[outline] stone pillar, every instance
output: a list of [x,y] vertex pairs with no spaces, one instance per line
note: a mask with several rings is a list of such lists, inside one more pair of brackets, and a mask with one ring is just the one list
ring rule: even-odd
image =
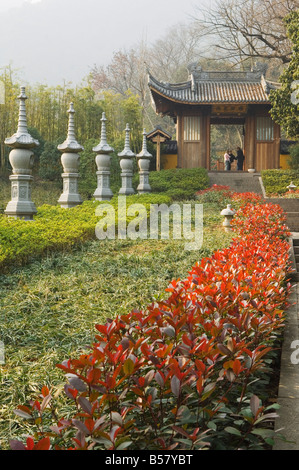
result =
[[140,181],[137,190],[139,194],[148,193],[152,190],[151,189],[149,182],[149,173],[150,159],[152,158],[152,154],[148,153],[147,147],[146,132],[144,128],[143,137],[143,147],[141,152],[137,155],[137,159],[139,170],[139,175]]
[[99,145],[93,148],[93,151],[97,153],[96,160],[95,158],[98,171],[97,172],[97,188],[93,196],[97,200],[101,201],[105,200],[109,200],[114,196],[110,188],[110,169],[111,157],[109,154],[115,150],[107,144],[106,131],[106,118],[103,112],[101,122],[102,122],[101,133],[101,139]]
[[122,170],[121,175],[122,182],[122,186],[118,194],[125,195],[129,195],[134,194],[134,190],[132,186],[133,168],[133,163],[132,159],[136,156],[130,148],[130,129],[128,123],[125,130],[126,134],[125,139],[125,145],[124,150],[117,155],[121,158],[120,162],[120,166]]
[[80,158],[78,153],[85,149],[77,142],[75,135],[74,114],[75,113],[73,103],[70,103],[70,107],[68,111],[69,115],[68,135],[64,143],[57,147],[60,152],[62,152],[61,161],[64,172],[62,173],[63,183],[63,192],[59,198],[58,202],[62,208],[71,208],[82,203],[82,200],[78,192],[78,181],[79,175],[78,171]]
[[25,91],[25,87],[21,87],[21,92],[18,98],[20,101],[18,127],[17,131],[12,137],[5,139],[5,144],[13,149],[10,153],[9,158],[12,168],[12,175],[10,176],[11,186],[11,200],[4,211],[6,215],[27,220],[32,220],[37,211],[35,206],[31,199],[31,183],[33,179],[32,174],[32,170],[34,162],[34,156],[32,149],[39,146],[39,142],[31,137],[28,132],[27,125],[25,101],[27,98]]

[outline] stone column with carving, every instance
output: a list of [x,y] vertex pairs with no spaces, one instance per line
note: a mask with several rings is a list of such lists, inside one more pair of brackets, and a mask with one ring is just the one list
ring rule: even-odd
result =
[[95,199],[100,201],[109,200],[114,196],[110,188],[110,171],[111,157],[109,154],[115,150],[107,144],[106,127],[106,116],[103,112],[101,122],[102,122],[101,133],[101,139],[99,145],[93,148],[93,151],[97,153],[96,159],[95,159],[98,171],[97,172],[97,186],[96,190],[93,195]]
[[25,101],[27,97],[25,93],[25,87],[21,87],[21,92],[18,98],[20,100],[19,109],[18,131],[12,136],[6,139],[4,143],[8,146],[12,148],[9,158],[12,168],[12,175],[10,176],[11,186],[11,200],[4,211],[6,215],[27,220],[32,220],[37,211],[35,206],[31,199],[32,170],[34,162],[34,155],[32,149],[39,147],[39,142],[28,133],[27,125]]
[[65,141],[56,148],[62,153],[61,160],[64,172],[62,173],[63,183],[63,191],[58,201],[58,202],[62,208],[71,208],[82,203],[82,199],[78,192],[79,164],[80,158],[79,153],[85,149],[76,141],[75,133],[74,116],[75,112],[73,103],[70,103],[70,107],[68,111],[69,115],[68,135]]
[[152,158],[152,154],[149,153],[147,148],[146,132],[144,128],[143,137],[143,147],[141,152],[137,155],[137,159],[139,170],[139,184],[137,190],[139,194],[148,193],[152,190],[149,183],[149,175],[150,159]]
[[129,195],[134,194],[134,190],[132,186],[133,170],[133,160],[136,156],[130,148],[130,129],[128,123],[125,130],[126,135],[125,136],[125,145],[124,150],[117,155],[121,158],[120,162],[121,172],[122,186],[119,192],[120,195]]

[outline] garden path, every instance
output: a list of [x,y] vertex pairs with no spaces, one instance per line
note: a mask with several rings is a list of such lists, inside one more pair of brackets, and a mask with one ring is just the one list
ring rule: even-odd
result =
[[[287,312],[287,316],[285,325],[284,336],[281,358],[280,375],[278,394],[278,403],[281,407],[278,411],[279,416],[275,422],[275,430],[283,435],[286,441],[278,440],[272,450],[299,450],[299,355],[299,294],[298,273],[292,278],[293,287],[290,299],[290,306]],[[292,254],[293,262],[296,267],[296,253],[299,247],[299,232],[292,232],[292,238],[294,245],[294,250]]]

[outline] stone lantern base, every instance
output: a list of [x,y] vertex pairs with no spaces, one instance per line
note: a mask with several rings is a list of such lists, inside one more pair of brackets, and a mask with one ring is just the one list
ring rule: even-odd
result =
[[151,191],[151,187],[149,183],[149,171],[143,171],[145,172],[140,172],[140,182],[137,188],[137,190],[139,194],[143,194],[150,193]]
[[63,183],[63,192],[60,197],[58,201],[61,207],[66,209],[74,207],[82,203],[82,199],[78,192],[78,181],[79,173],[62,173]]
[[101,201],[111,200],[113,196],[113,192],[110,188],[110,171],[106,171],[102,170],[96,172],[97,176],[97,187],[93,195],[96,200]]
[[11,182],[11,200],[8,204],[4,212],[7,216],[9,216],[26,220],[33,220],[34,215],[38,212],[35,205],[31,200],[31,184],[33,177],[29,175],[11,175],[9,178]]

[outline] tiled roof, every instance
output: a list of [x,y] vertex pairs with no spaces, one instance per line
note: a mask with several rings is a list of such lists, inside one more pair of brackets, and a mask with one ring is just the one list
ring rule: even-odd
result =
[[276,88],[274,84],[266,81],[262,75],[258,77],[255,73],[221,72],[204,72],[197,76],[191,75],[190,80],[179,84],[172,84],[160,82],[150,75],[148,83],[150,90],[172,101],[189,104],[204,104],[227,103],[269,103],[269,93],[271,89]]

